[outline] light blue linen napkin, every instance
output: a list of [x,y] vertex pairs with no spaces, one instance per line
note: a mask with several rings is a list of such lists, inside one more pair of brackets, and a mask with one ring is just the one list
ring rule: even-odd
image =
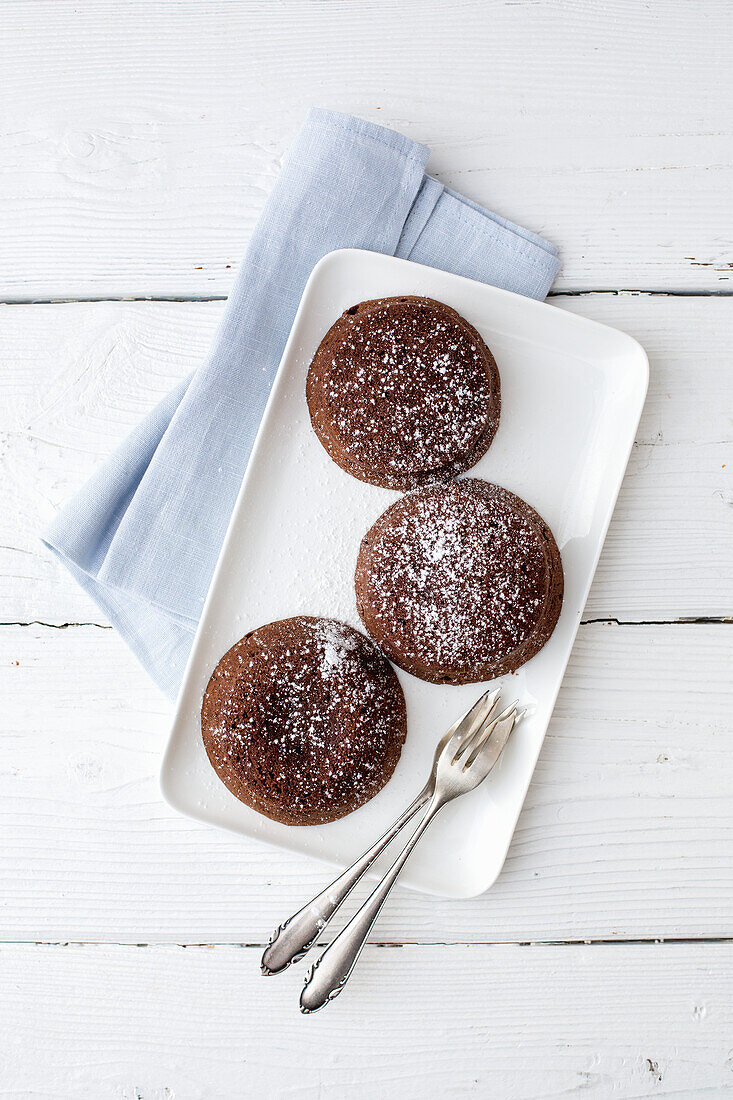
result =
[[224,535],[277,367],[307,278],[317,261],[335,248],[358,247],[403,257],[540,299],[546,295],[560,267],[555,248],[541,238],[481,208],[424,174],[429,149],[387,128],[335,112],[312,109],[291,148],[254,231],[209,356],[191,378],[177,387],[142,423],[60,513],[43,539],[105,613],[158,685],[170,697],[176,693]]

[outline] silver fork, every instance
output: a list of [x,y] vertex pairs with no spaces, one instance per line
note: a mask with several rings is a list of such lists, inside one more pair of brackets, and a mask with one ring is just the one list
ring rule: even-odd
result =
[[300,999],[301,1012],[310,1013],[322,1007],[341,992],[352,972],[370,931],[405,863],[425,830],[442,807],[457,797],[473,789],[485,779],[498,759],[516,722],[525,713],[517,710],[517,700],[494,719],[491,711],[481,720],[468,722],[469,730],[462,729],[463,721],[439,750],[434,761],[434,787],[425,816],[402,851],[371,895],[315,963],[308,974]]
[[450,727],[437,746],[431,773],[425,786],[403,813],[376,843],[320,893],[275,930],[262,957],[261,968],[263,974],[268,975],[280,972],[304,956],[345,899],[376,859],[401,830],[434,795],[438,763],[443,751],[453,738],[463,741],[476,733],[495,712],[499,700],[500,690],[483,694],[474,705]]

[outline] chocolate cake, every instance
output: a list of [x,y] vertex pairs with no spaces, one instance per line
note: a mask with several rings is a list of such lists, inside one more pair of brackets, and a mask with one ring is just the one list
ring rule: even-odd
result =
[[311,363],[307,378],[306,395],[313,427],[324,448],[338,465],[360,480],[389,488],[406,489],[446,480],[472,467],[487,450],[498,427],[500,411],[500,380],[494,357],[476,330],[453,309],[431,298],[408,296],[365,301],[345,311],[325,335]]
[[355,577],[357,608],[369,634],[393,662],[425,681],[457,684],[488,680],[512,671],[533,657],[550,637],[559,616],[563,595],[563,570],[559,551],[550,529],[530,505],[502,487],[477,479],[463,479],[447,485],[418,489],[399,499],[380,516],[361,542]]
[[224,784],[238,799],[270,818],[291,825],[323,824],[344,816],[371,799],[392,776],[406,736],[406,714],[403,694],[396,674],[374,644],[358,631],[334,620],[301,616],[267,624],[247,634],[221,658],[211,677],[203,699],[201,720],[204,744],[211,764]]

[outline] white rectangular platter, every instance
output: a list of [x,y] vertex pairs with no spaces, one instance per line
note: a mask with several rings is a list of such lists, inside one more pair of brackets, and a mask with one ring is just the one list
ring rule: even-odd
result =
[[162,792],[171,805],[191,817],[342,866],[349,864],[402,810],[424,783],[441,733],[485,690],[480,685],[431,685],[397,669],[407,702],[408,738],[393,778],[373,800],[352,814],[327,826],[289,827],[267,819],[239,802],[221,783],[207,760],[200,733],[200,704],[209,676],[222,654],[247,631],[268,622],[299,614],[334,617],[362,629],[355,605],[353,575],[360,541],[372,523],[400,494],[356,481],[330,460],[311,428],[305,397],[305,379],[311,359],[324,333],[343,311],[361,300],[408,294],[431,296],[455,308],[479,331],[495,355],[501,375],[502,415],[494,443],[469,475],[495,482],[524,497],[549,523],[561,550],[565,575],[564,606],[555,632],[542,651],[505,682],[505,696],[531,706],[487,782],[443,810],[412,856],[400,881],[416,889],[445,896],[469,897],[488,889],[500,872],[527,791],[567,663],[634,438],[647,388],[648,364],[643,348],[627,335],[545,304],[435,269],[366,251],[344,250],[329,254],[316,266],[304,291],[225,539],[183,681],[161,775]]

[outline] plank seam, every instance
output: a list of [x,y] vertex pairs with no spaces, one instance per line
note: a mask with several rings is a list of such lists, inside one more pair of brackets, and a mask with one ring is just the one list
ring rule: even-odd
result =
[[91,627],[104,630],[111,630],[114,628],[109,624],[105,624],[94,622],[75,622],[53,623],[37,620],[31,620],[26,622],[20,621],[8,621],[0,622],[0,627],[19,627],[23,628],[33,626],[37,626],[49,629],[62,630],[79,627]]
[[[631,626],[684,626],[697,624],[704,625],[733,625],[733,616],[693,616],[673,619],[648,619],[626,620],[615,617],[604,617],[585,619],[580,621],[580,626],[595,625],[609,625],[622,627]],[[35,619],[27,621],[0,621],[0,628],[5,627],[26,628],[36,626],[48,629],[59,630],[87,627],[104,630],[113,630],[112,625],[91,621],[53,623]]]
[[605,617],[582,619],[580,625],[587,625],[604,624],[620,626],[674,626],[698,624],[707,625],[715,624],[726,625],[733,623],[733,616],[694,616],[672,619],[648,619],[624,620],[613,617]]
[[[593,946],[637,946],[733,944],[733,936],[676,936],[672,937],[641,937],[621,939],[598,938],[576,939],[547,939],[516,941],[509,940],[467,941],[463,940],[449,941],[444,940],[422,941],[369,941],[366,946],[387,950],[404,948],[463,947],[488,947],[511,946],[523,948]],[[117,947],[137,950],[166,947],[177,947],[183,949],[207,949],[222,947],[262,951],[269,941],[231,941],[209,940],[184,942],[162,940],[158,941],[132,942],[97,940],[38,940],[0,939],[0,947]],[[315,942],[312,951],[328,946],[329,940]]]
[[[225,302],[229,295],[170,295],[104,296],[68,297],[16,297],[0,300],[0,306],[123,303],[172,303],[187,304]],[[615,297],[625,295],[659,297],[709,298],[714,297],[722,298],[733,297],[733,288],[717,290],[648,288],[615,288],[566,289],[549,292],[548,298],[573,298],[591,296],[608,296]]]

